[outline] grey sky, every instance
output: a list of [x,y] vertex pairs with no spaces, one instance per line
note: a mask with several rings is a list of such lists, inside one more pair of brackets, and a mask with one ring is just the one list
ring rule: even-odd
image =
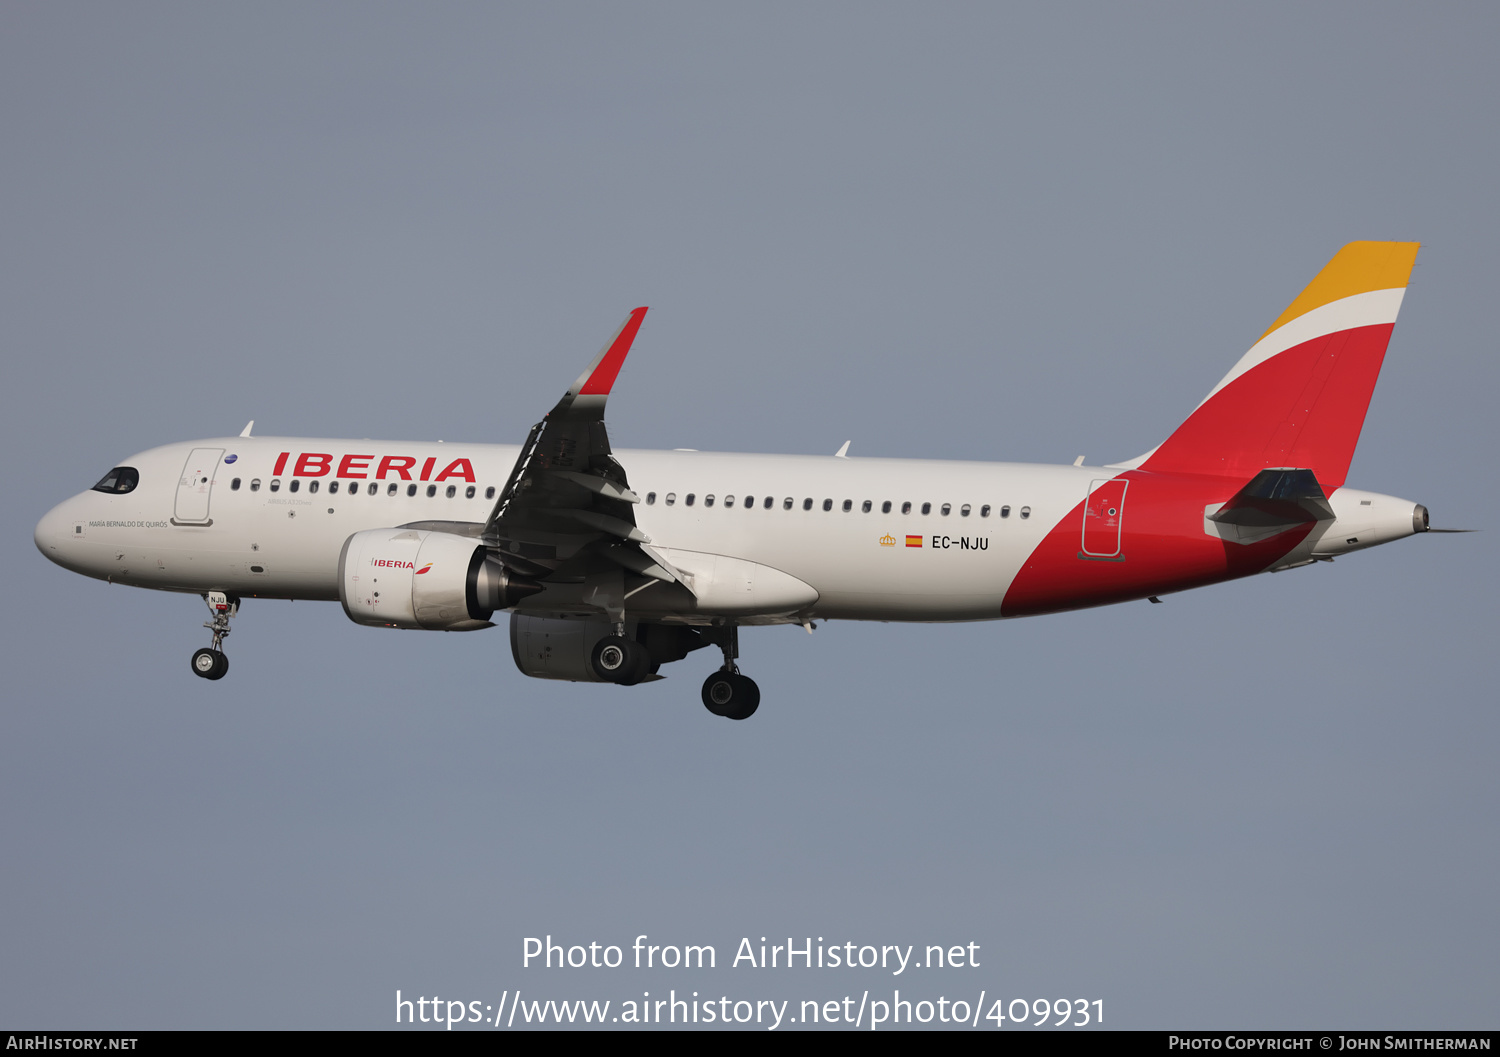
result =
[[0,641],[8,677],[0,736],[0,1023],[7,1027],[384,1027],[405,995],[633,998],[677,987],[750,998],[831,998],[894,984],[877,972],[549,972],[520,968],[521,938],[716,944],[723,966],[743,935],[887,944],[980,943],[982,968],[893,983],[914,995],[1101,998],[1111,1027],[1494,1027],[1497,854],[1494,570],[1487,535],[1418,537],[1336,563],[1143,603],[1026,621],[945,627],[847,624],[746,632],[742,663],[765,693],[752,722],[715,721],[697,701],[705,653],[632,690],[524,680],[502,629],[470,635],[378,633],[322,603],[248,602],[235,625],[228,679],[204,685],[185,661],[207,639],[199,600],[108,586],[51,567],[30,544],[36,518],[131,453],[163,443],[239,432],[519,442],[635,304],[653,306],[609,407],[615,446],[854,454],[1058,462],[1127,459],[1161,441],[1345,241],[1410,238],[1424,243],[1349,483],[1427,504],[1437,525],[1490,528],[1497,506],[1484,469],[1494,455],[1498,15],[1486,5],[408,5],[9,5],[0,12],[0,313],[4,326],[4,527],[19,556]]

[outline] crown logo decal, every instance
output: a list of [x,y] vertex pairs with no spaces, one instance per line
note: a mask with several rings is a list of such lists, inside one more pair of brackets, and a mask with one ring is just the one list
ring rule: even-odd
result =
[[888,534],[881,537],[879,541],[881,546],[886,547],[893,547],[896,545],[897,541],[894,536]]

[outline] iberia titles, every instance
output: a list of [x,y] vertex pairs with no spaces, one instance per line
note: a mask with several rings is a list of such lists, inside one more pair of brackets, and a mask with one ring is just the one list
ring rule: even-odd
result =
[[[420,475],[414,478],[411,472],[418,463],[417,457],[388,455],[378,457],[379,461],[372,470],[371,464],[378,456],[362,454],[344,454],[340,458],[334,471],[334,455],[327,453],[299,453],[292,464],[291,477],[320,477],[332,475],[337,478],[384,480],[390,474],[392,480],[441,482],[452,478],[474,483],[476,479],[471,461],[467,458],[455,458],[434,476],[433,472],[438,462],[437,457],[429,457],[422,462]],[[273,476],[281,476],[285,471],[292,453],[280,452],[271,472]]]

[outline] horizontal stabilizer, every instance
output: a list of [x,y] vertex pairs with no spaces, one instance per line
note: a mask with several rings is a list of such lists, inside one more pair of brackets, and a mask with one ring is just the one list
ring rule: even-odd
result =
[[1303,468],[1270,468],[1260,472],[1224,504],[1205,507],[1203,524],[1205,533],[1238,545],[1249,545],[1297,528],[1306,528],[1320,522],[1331,521],[1336,517],[1323,489],[1312,470]]
[[1320,484],[1311,469],[1271,468],[1260,472],[1216,512],[1205,516],[1216,523],[1256,529],[1275,527],[1284,528],[1306,523],[1334,519],[1335,515]]

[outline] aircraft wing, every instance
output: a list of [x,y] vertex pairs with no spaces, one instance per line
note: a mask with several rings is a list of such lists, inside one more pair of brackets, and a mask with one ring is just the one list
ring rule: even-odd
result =
[[612,455],[603,416],[607,397],[648,309],[641,307],[632,311],[620,329],[542,421],[534,425],[483,529],[482,540],[508,569],[523,577],[582,576],[596,557],[608,560],[635,574],[667,582],[680,582],[670,564],[650,549],[649,539],[636,525],[633,508],[640,498],[630,489],[625,469]]

